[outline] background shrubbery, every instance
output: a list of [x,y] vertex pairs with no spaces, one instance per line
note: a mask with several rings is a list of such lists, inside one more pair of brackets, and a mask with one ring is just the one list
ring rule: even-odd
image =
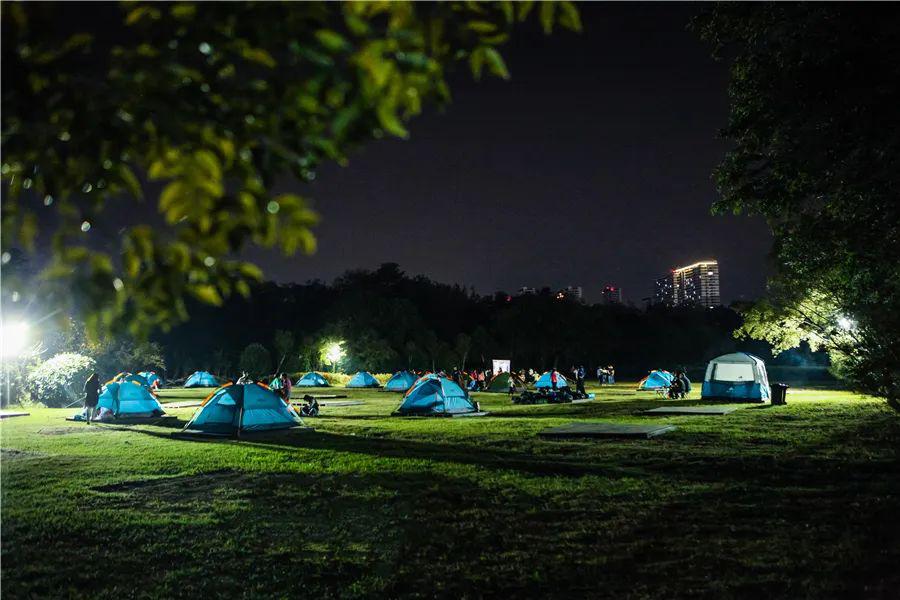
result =
[[[336,373],[321,371],[317,371],[331,386],[340,387],[345,387],[356,373]],[[383,386],[389,380],[393,373],[371,373],[378,381]],[[295,382],[305,375],[308,371],[301,371],[294,374],[291,380]]]
[[96,365],[94,359],[77,353],[63,353],[55,356],[33,369],[29,374],[26,383],[26,390],[30,397],[31,402],[38,402],[50,407],[63,407],[83,398],[83,384]]

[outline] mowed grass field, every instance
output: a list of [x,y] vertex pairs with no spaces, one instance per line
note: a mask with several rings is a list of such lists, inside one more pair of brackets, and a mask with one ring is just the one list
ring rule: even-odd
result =
[[[313,598],[430,597],[801,598],[896,598],[900,587],[900,418],[881,401],[838,391],[790,389],[787,407],[745,407],[727,416],[644,416],[638,411],[668,403],[627,383],[598,389],[595,403],[514,407],[505,395],[477,394],[489,417],[455,419],[391,418],[401,396],[378,391],[316,390],[312,393],[340,393],[366,403],[350,407],[324,407],[322,416],[305,422],[316,429],[232,440],[195,441],[175,438],[176,427],[89,425],[62,420],[74,410],[31,409],[31,416],[2,421],[2,590],[5,597],[308,597]],[[546,441],[535,435],[546,427],[582,420],[675,424],[678,430],[651,440]],[[163,390],[163,402],[205,397],[209,390]],[[182,427],[195,408],[171,409]]]

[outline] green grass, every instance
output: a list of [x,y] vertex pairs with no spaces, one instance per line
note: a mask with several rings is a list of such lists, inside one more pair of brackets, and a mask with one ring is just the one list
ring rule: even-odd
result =
[[[60,596],[103,598],[192,596],[297,597],[651,597],[895,597],[900,581],[900,463],[900,420],[883,402],[845,392],[791,389],[785,407],[748,407],[726,416],[647,417],[637,413],[662,402],[625,384],[600,390],[597,403],[516,407],[504,395],[478,395],[490,417],[463,419],[406,419],[389,417],[401,396],[384,392],[332,389],[313,393],[344,393],[366,405],[324,409],[322,418],[306,420],[316,432],[293,432],[241,440],[195,441],[172,438],[176,429],[145,426],[86,425],[62,420],[74,410],[31,409],[31,416],[2,421],[2,586],[8,598]],[[546,427],[583,419],[673,423],[679,430],[651,440],[589,441],[544,441],[535,434]],[[162,391],[163,401],[203,398],[209,390]],[[172,409],[182,426],[195,409]]]

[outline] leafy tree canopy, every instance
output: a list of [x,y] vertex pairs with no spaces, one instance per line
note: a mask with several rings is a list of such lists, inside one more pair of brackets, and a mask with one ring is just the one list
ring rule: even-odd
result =
[[239,362],[241,369],[257,379],[270,373],[272,365],[271,356],[269,352],[262,344],[256,343],[252,343],[245,347],[241,354]]
[[[256,265],[235,258],[249,244],[277,248],[287,254],[316,248],[311,228],[318,218],[306,197],[273,192],[275,181],[289,175],[308,182],[325,161],[347,162],[348,153],[359,144],[385,136],[407,137],[406,122],[430,103],[441,105],[450,99],[446,74],[456,63],[466,64],[476,78],[486,72],[506,79],[508,72],[498,48],[507,41],[515,24],[535,14],[548,34],[556,26],[580,30],[579,14],[570,2],[431,2],[97,3],[88,10],[76,3],[12,3],[4,6],[2,18],[2,179],[5,189],[2,217],[4,253],[17,246],[32,250],[40,234],[51,240],[51,257],[42,277],[55,304],[82,310],[90,333],[127,329],[137,335],[186,319],[188,297],[218,306],[233,291],[246,295],[262,274]],[[157,206],[159,223],[147,223],[145,211],[114,209],[143,199]]]
[[895,5],[859,5],[835,3],[720,4],[696,21],[696,28],[731,64],[731,112],[725,136],[734,146],[715,174],[722,196],[714,210],[758,214],[766,217],[775,237],[773,260],[775,269],[768,300],[750,311],[747,325],[739,333],[765,338],[781,346],[803,340],[832,351],[846,375],[862,389],[888,398],[897,407],[900,396],[900,135],[895,123],[900,122],[900,9]]

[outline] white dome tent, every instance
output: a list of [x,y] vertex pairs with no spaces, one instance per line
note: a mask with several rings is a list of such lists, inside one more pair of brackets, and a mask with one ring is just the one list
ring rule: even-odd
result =
[[764,362],[760,358],[748,353],[740,352],[720,356],[710,361],[708,365],[702,386],[701,399],[730,400],[763,402],[770,399],[771,393]]

